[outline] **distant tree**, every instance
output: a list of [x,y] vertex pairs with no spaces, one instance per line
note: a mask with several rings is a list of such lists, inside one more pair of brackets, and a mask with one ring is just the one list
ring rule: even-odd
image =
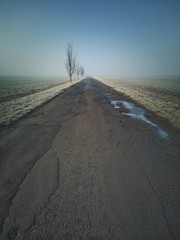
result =
[[80,66],[80,74],[82,78],[84,77],[85,73],[84,67],[82,66]]
[[76,70],[77,54],[75,54],[73,48],[73,44],[68,43],[70,44],[67,45],[66,52],[66,59],[65,64],[66,70],[70,80],[70,82],[72,82],[72,78],[74,74],[76,71]]
[[78,81],[79,79],[81,69],[79,63],[77,63],[76,66],[76,74]]

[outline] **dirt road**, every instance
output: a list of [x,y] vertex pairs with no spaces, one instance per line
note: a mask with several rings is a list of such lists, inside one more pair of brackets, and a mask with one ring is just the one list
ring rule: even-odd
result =
[[122,114],[122,109],[115,109],[110,103],[110,99],[118,100],[123,99],[119,94],[101,83],[89,78],[72,87],[13,126],[1,132],[0,143],[1,150],[0,161],[0,207],[1,239],[21,239],[25,240],[52,239],[72,239],[107,240],[111,239],[128,240],[171,240],[180,239],[180,164],[178,148],[178,141],[171,139],[162,139],[154,129],[142,121],[136,120]]

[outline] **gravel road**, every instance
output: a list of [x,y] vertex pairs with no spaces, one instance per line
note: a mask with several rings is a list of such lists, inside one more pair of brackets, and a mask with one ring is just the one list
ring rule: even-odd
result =
[[0,216],[1,232],[0,239],[4,240],[9,239],[35,240],[46,239],[58,239],[119,240],[180,240],[180,164],[178,147],[179,143],[177,139],[162,139],[155,130],[144,122],[122,114],[122,108],[116,109],[110,104],[110,100],[124,100],[123,96],[99,82],[91,78],[87,78],[68,89],[52,100],[9,128],[1,131],[0,142]]

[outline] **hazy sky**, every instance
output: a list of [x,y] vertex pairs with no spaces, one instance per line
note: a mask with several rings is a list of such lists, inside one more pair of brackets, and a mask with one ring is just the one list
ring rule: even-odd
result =
[[65,55],[65,49],[68,42],[72,42],[79,55],[79,61],[85,68],[87,74],[93,76],[112,75],[110,76],[139,75],[180,75],[180,0],[83,0],[0,0],[0,75],[65,75],[64,63]]

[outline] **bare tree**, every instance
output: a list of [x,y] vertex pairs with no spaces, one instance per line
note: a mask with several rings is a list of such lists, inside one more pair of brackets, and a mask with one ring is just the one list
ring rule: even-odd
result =
[[80,74],[82,78],[84,77],[85,73],[84,67],[82,66],[80,66]]
[[77,78],[79,81],[79,77],[81,69],[79,63],[77,63],[76,66],[76,72]]
[[76,68],[77,54],[75,54],[73,48],[73,44],[68,43],[70,44],[67,45],[66,52],[66,60],[65,64],[66,70],[70,80],[70,82],[72,82],[72,78],[74,73],[76,72]]

